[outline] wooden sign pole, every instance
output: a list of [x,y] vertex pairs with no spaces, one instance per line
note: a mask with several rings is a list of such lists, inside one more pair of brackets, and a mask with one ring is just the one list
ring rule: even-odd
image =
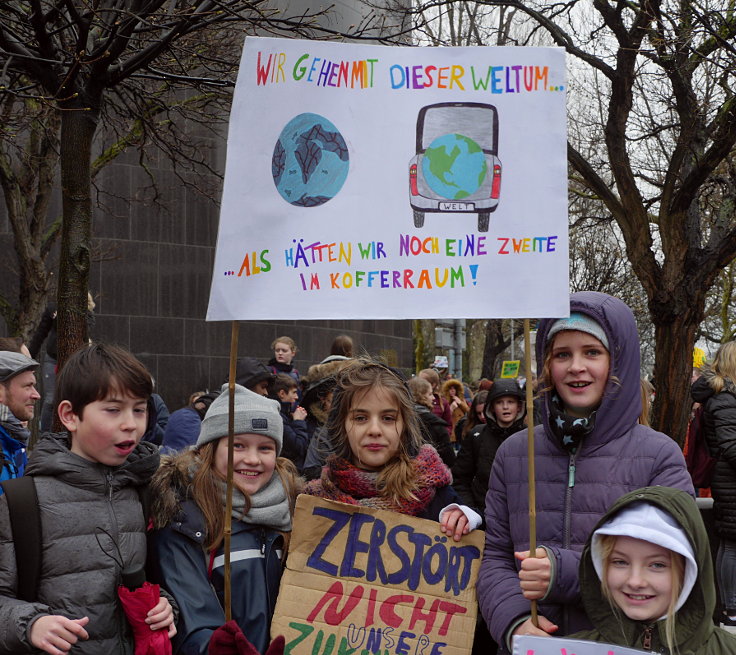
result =
[[[526,410],[528,426],[528,481],[529,525],[529,549],[531,558],[536,556],[536,497],[535,474],[534,421],[534,412],[533,397],[534,393],[532,381],[532,368],[531,363],[532,359],[530,329],[530,319],[524,319],[525,366],[526,388]],[[539,627],[537,608],[537,600],[531,600],[531,618],[535,627]]]
[[230,560],[232,503],[233,497],[233,468],[234,430],[234,415],[236,366],[237,360],[239,321],[231,321],[231,339],[228,386],[229,394],[228,417],[228,454],[226,500],[226,505],[224,521],[224,609],[226,622],[232,620],[231,601],[231,567]]

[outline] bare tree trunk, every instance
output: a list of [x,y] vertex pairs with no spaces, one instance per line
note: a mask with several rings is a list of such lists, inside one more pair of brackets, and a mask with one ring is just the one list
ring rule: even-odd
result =
[[[652,424],[658,430],[670,436],[682,447],[684,443],[692,402],[690,395],[690,389],[692,370],[692,354],[696,331],[702,320],[702,310],[704,299],[693,298],[689,310],[673,314],[669,313],[665,324],[654,311],[656,348],[655,353],[654,381],[656,394],[652,412]],[[705,289],[696,295],[704,296]]]
[[[16,305],[7,298],[0,298],[0,312],[11,334],[21,336],[27,343],[47,303],[52,274],[47,265],[47,257],[57,233],[53,225],[48,224],[49,202],[58,159],[59,119],[55,109],[45,104],[36,110],[23,133],[15,138],[12,144],[0,141],[0,181],[8,217],[12,229],[15,257],[17,262],[19,286]],[[11,98],[2,105],[3,117],[25,110],[34,105],[29,102],[24,104]]]
[[60,158],[61,162],[63,218],[58,287],[57,337],[58,341],[58,365],[60,369],[71,354],[88,339],[86,318],[88,285],[90,264],[91,222],[91,186],[90,167],[92,143],[97,124],[97,115],[93,110],[82,108],[78,107],[62,110]]

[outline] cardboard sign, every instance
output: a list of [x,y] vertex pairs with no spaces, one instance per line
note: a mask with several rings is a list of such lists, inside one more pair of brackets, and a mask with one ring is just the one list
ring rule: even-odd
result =
[[520,368],[520,360],[507,360],[503,362],[502,367],[501,378],[515,378],[518,376]]
[[554,637],[518,636],[512,639],[513,655],[645,655],[646,651],[639,650],[606,643]]
[[285,655],[336,655],[356,652],[371,655],[467,655],[472,648],[477,612],[475,585],[482,557],[484,533],[477,530],[456,542],[441,533],[438,523],[391,512],[327,501],[309,495],[300,495],[297,500],[293,532],[271,629],[271,636],[284,635],[286,640]]
[[559,47],[395,47],[287,39],[248,37],[245,43],[229,121],[227,160],[207,320],[345,319],[560,317],[569,314],[568,269],[568,223],[565,52]]

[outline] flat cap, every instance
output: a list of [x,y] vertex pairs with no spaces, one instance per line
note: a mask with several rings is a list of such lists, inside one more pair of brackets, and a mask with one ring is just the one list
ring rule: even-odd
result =
[[26,371],[37,369],[40,365],[38,362],[20,353],[9,351],[0,351],[0,382],[4,382],[9,380],[17,375]]

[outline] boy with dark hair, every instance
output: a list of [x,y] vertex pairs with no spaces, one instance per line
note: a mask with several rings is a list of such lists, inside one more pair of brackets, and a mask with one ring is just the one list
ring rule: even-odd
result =
[[286,374],[278,374],[273,382],[272,391],[272,397],[280,402],[281,408],[280,412],[283,422],[283,445],[281,456],[290,459],[296,466],[301,475],[303,469],[309,438],[306,421],[307,413],[303,407],[297,405],[293,412],[292,408],[298,399],[297,382],[290,376]]
[[262,396],[270,396],[270,394],[275,376],[265,365],[255,358],[249,357],[238,358],[236,369],[236,383]]
[[[38,649],[52,655],[61,655],[73,648],[73,653],[132,655],[135,644],[117,594],[123,568],[130,571],[143,569],[146,557],[146,522],[138,490],[148,484],[159,463],[158,451],[152,444],[140,441],[147,424],[147,402],[152,390],[151,375],[137,359],[121,348],[99,344],[84,347],[69,359],[57,379],[58,416],[68,432],[48,435],[36,446],[25,473],[34,480],[42,533],[42,558],[35,600],[29,601],[18,599],[19,580],[6,496],[0,497],[0,652],[23,653]],[[167,630],[170,637],[176,633],[172,607],[163,596],[145,619],[152,630]]]
[[453,487],[465,503],[484,516],[485,500],[492,466],[496,452],[506,438],[525,427],[525,394],[515,379],[496,379],[488,392],[485,404],[486,423],[478,425],[465,436],[452,471],[453,475]]

